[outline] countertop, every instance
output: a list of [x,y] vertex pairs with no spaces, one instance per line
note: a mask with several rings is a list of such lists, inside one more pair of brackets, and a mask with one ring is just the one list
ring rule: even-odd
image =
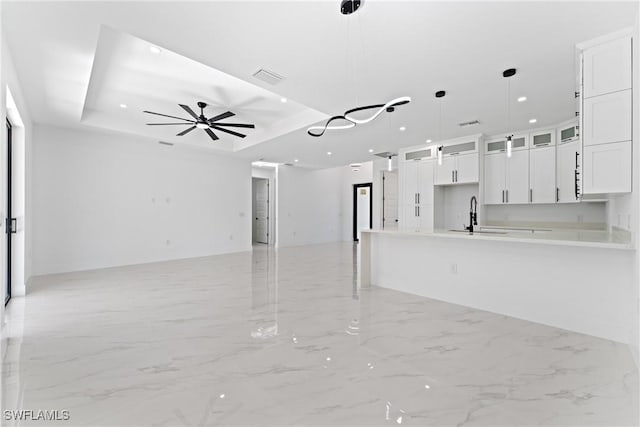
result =
[[483,226],[479,227],[487,232],[474,232],[473,236],[469,232],[445,230],[437,230],[433,233],[395,230],[363,230],[362,233],[383,234],[405,236],[460,239],[488,240],[566,246],[588,247],[625,250],[635,250],[633,243],[628,233],[621,232],[613,233],[602,230],[558,229],[534,229],[533,233],[531,229],[516,227],[509,228]]

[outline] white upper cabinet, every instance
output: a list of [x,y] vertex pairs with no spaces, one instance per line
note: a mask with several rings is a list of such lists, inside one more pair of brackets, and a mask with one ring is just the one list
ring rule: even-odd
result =
[[598,194],[631,192],[632,188],[631,184],[632,168],[631,141],[585,146],[584,151],[583,176],[582,184],[584,194]]
[[557,145],[556,170],[557,189],[558,202],[564,203],[579,202],[580,171],[581,157],[581,143],[580,139]]
[[532,149],[547,146],[551,146],[555,145],[556,139],[556,130],[551,128],[550,130],[546,130],[534,132],[530,134],[530,148]]
[[584,119],[583,140],[585,146],[606,143],[617,142],[631,140],[632,130],[632,100],[631,89],[629,89],[600,96],[592,97],[584,100]]
[[506,192],[505,197],[506,203],[515,204],[526,204],[529,200],[529,178],[528,174],[529,164],[529,150],[514,150],[510,158],[506,159],[507,168],[506,183]]
[[619,39],[598,45],[585,50],[583,54],[583,86],[584,98],[588,98],[631,88],[632,86],[632,46],[630,37],[625,37]]
[[433,231],[433,200],[434,160],[429,158],[428,153],[422,153],[412,152],[401,153],[401,161],[399,169],[401,187],[400,192],[401,196],[399,226],[400,230],[431,232]]
[[631,192],[632,186],[632,161],[631,152],[633,123],[632,108],[632,40],[630,35],[603,42],[588,42],[582,52],[582,122],[581,126],[583,147],[582,194],[602,194]]
[[555,203],[557,199],[556,179],[555,175],[556,171],[555,156],[555,147],[551,146],[545,146],[538,148],[532,148],[529,153],[529,170],[530,192],[529,198],[532,203]]
[[505,154],[501,153],[496,153],[492,154],[488,154],[484,156],[484,204],[500,204],[504,203],[504,191],[506,188],[506,167]]
[[441,185],[452,184],[475,183],[479,182],[479,168],[478,139],[468,141],[451,143],[442,146],[442,164],[436,164],[435,179],[435,185]]

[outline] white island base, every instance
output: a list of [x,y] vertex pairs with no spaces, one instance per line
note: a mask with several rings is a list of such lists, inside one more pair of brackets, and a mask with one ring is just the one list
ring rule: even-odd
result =
[[636,252],[626,245],[609,242],[571,242],[519,239],[457,233],[420,233],[370,230],[361,232],[361,288],[374,285],[566,329],[629,344],[631,340],[633,311],[637,309],[638,299],[633,287],[639,279],[634,260]]

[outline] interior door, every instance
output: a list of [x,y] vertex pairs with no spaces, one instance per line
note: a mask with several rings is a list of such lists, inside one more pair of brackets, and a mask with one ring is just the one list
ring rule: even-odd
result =
[[353,235],[354,241],[359,241],[362,230],[367,230],[372,228],[372,183],[366,183],[362,184],[354,184],[353,189]]
[[268,179],[260,178],[253,178],[252,181],[253,189],[252,193],[253,197],[252,207],[254,220],[253,223],[253,234],[255,242],[260,243],[268,244],[269,205],[269,184]]
[[15,231],[16,226],[16,222],[14,218],[12,218],[12,128],[11,124],[7,119],[6,123],[7,133],[7,186],[6,190],[7,202],[7,217],[5,223],[5,230],[7,235],[6,244],[6,252],[7,256],[6,263],[6,275],[5,282],[6,286],[5,299],[4,303],[7,304],[11,297],[12,258],[11,254],[12,244],[12,235]]
[[382,223],[383,229],[394,229],[398,227],[399,216],[398,185],[398,173],[395,171],[383,171],[383,221]]

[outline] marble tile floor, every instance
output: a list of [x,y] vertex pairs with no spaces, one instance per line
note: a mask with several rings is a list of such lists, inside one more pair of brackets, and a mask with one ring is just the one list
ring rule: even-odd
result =
[[[252,252],[40,277],[31,285],[27,298],[16,298],[9,303],[2,340],[2,425],[147,426],[198,426],[221,425],[272,426],[372,426],[381,425],[454,426],[610,426],[638,426],[638,372],[625,345],[512,318],[380,288],[357,290],[356,247],[348,242],[271,250],[261,246]],[[69,410],[69,421],[8,421],[4,410]]]

